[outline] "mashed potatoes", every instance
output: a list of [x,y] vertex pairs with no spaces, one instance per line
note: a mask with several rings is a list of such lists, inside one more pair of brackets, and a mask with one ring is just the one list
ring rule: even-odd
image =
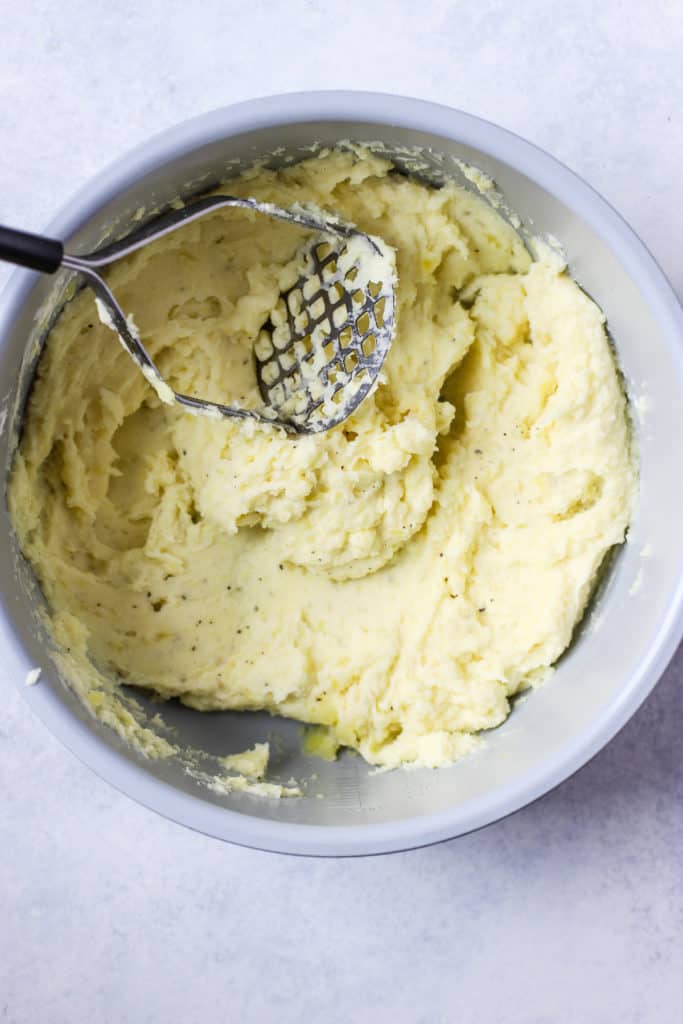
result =
[[[399,273],[397,331],[380,386],[343,425],[323,435],[293,437],[253,422],[204,420],[163,403],[97,315],[88,289],[70,303],[47,339],[8,493],[15,529],[46,594],[55,633],[93,678],[108,674],[200,709],[264,709],[328,728],[332,742],[355,748],[373,765],[444,764],[472,748],[475,733],[503,722],[512,695],[540,680],[567,646],[607,551],[624,539],[636,490],[626,406],[600,311],[549,253],[534,262],[513,229],[480,198],[454,185],[436,190],[394,173],[389,163],[372,155],[332,152],[279,172],[260,170],[230,186],[230,192],[278,203],[314,202],[395,247]],[[110,271],[109,282],[165,376],[180,390],[216,400],[258,405],[252,347],[278,296],[279,275],[307,235],[300,229],[239,210],[219,211],[134,255]]]

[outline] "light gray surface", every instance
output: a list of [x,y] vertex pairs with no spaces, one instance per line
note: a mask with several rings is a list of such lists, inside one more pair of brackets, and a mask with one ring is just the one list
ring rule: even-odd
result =
[[[99,782],[59,747],[7,685],[0,729],[0,771],[5,803],[0,830],[0,885],[6,907],[0,932],[0,1021],[299,1020],[317,1012],[327,1021],[678,1021],[682,931],[683,662],[679,659],[641,712],[607,750],[559,790],[510,820],[464,840],[407,855],[353,862],[299,861],[227,847],[157,819]],[[622,3],[573,3],[391,4],[392,37],[374,34],[375,63],[338,68],[318,5],[289,2],[286,16],[271,4],[203,4],[204,24],[184,5],[149,3],[125,16],[92,2],[37,6],[5,16],[0,82],[0,219],[39,228],[88,175],[154,130],[209,107],[267,92],[329,86],[387,89],[450,103],[498,121],[546,147],[585,176],[625,214],[683,292],[678,195],[683,148],[678,70],[683,39],[683,14],[677,2],[626,13]],[[335,24],[334,45],[348,54],[363,25],[386,25],[383,5],[359,5]]]

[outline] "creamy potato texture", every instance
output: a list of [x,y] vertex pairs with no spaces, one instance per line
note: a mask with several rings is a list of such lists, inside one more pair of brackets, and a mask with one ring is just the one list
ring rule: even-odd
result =
[[[398,254],[397,330],[380,385],[348,421],[324,435],[294,437],[250,422],[205,420],[163,403],[98,316],[87,288],[71,301],[49,336],[38,370],[9,492],[11,513],[24,551],[39,575],[56,634],[95,681],[101,672],[202,709],[264,709],[328,728],[332,743],[356,748],[373,765],[445,764],[473,748],[476,732],[502,723],[512,695],[541,679],[567,646],[607,551],[624,539],[636,489],[627,411],[601,313],[549,252],[533,260],[513,229],[479,197],[453,184],[436,190],[397,174],[378,156],[334,151],[278,172],[261,169],[229,185],[231,192],[277,203],[311,202],[384,239]],[[116,265],[108,280],[166,378],[180,390],[216,400],[260,405],[253,364],[253,345],[278,297],[282,273],[307,236],[303,230],[244,211],[225,210],[208,216]]]

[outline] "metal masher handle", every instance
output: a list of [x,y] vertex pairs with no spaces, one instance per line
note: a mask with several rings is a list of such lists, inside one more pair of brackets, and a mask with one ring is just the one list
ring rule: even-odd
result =
[[[191,206],[172,211],[158,219],[153,229],[149,225],[125,239],[90,254],[75,256],[65,252],[63,244],[57,240],[0,225],[0,260],[48,274],[54,273],[61,267],[80,273],[86,278],[95,295],[103,304],[109,314],[109,324],[117,334],[136,364],[149,377],[150,373],[160,383],[165,384],[163,377],[138,336],[132,330],[108,285],[95,268],[106,266],[121,257],[135,251],[152,240],[194,219],[213,207],[236,206],[258,209],[262,206],[255,201],[223,196],[201,199]],[[203,400],[176,392],[173,397],[180,405],[195,411],[258,420],[272,425],[272,421],[255,410],[237,408]],[[294,214],[291,219],[307,227],[307,213]],[[282,211],[275,209],[274,216],[282,217]]]
[[0,225],[0,259],[34,270],[46,273],[54,273],[61,265],[64,253],[63,245],[60,241],[11,228]]

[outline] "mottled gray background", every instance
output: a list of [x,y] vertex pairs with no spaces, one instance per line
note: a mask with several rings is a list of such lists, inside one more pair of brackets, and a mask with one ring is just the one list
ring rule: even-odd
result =
[[[652,697],[611,745],[574,778],[527,810],[474,836],[414,853],[354,861],[301,860],[231,848],[162,820],[118,794],[80,765],[30,716],[11,680],[3,680],[0,725],[0,1020],[33,1024],[290,1021],[548,1024],[675,1022],[682,1020],[683,938],[683,659],[680,653]],[[326,87],[378,89],[438,100],[492,119],[540,144],[582,174],[627,217],[683,294],[681,178],[683,166],[683,4],[678,0],[649,3],[537,0],[381,0],[338,3],[213,0],[209,2],[72,0],[24,3],[0,0],[0,220],[39,229],[89,176],[155,131],[214,106],[273,92]]]

